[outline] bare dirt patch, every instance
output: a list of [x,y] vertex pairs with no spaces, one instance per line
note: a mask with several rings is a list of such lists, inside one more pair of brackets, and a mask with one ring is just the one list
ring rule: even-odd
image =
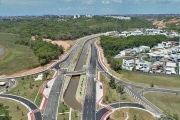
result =
[[54,44],[58,44],[60,47],[60,45],[64,48],[64,52],[66,52],[69,48],[75,44],[77,40],[53,40],[53,41],[50,39],[43,39],[43,41],[50,42]]
[[174,19],[167,21],[166,24],[172,24],[180,22],[180,19]]

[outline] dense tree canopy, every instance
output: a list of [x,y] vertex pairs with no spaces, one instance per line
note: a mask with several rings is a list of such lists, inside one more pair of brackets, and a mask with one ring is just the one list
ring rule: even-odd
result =
[[115,30],[120,31],[126,30],[132,28],[148,28],[153,27],[151,23],[152,22],[150,22],[146,20],[137,18],[133,18],[130,20],[120,20],[112,18],[109,18],[97,16],[96,17],[90,18],[69,19],[61,20],[61,19],[57,17],[43,18],[39,17],[35,18],[28,17],[23,19],[17,20],[6,19],[2,21],[0,21],[0,32],[4,32],[11,33],[19,34],[22,38],[27,37],[36,36],[40,38],[49,38],[55,40],[61,39],[63,40],[72,39],[76,39],[81,37],[84,36],[97,33],[111,31]]
[[54,59],[58,59],[58,58],[62,53],[63,55],[63,50],[62,46],[58,46],[57,44],[53,44],[49,42],[47,42],[40,40],[34,40],[36,41],[28,40],[18,40],[16,43],[22,44],[27,46],[31,47],[31,50],[32,48],[35,54],[39,59],[40,64],[43,65],[49,62]]

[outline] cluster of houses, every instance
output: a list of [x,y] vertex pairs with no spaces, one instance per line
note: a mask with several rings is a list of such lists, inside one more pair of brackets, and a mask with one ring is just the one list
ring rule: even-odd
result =
[[143,35],[164,35],[170,38],[176,37],[180,37],[180,34],[176,32],[168,32],[164,30],[158,29],[138,29],[140,30],[130,31],[124,31],[120,33],[116,31],[108,32],[105,34],[106,36],[113,35],[117,37],[126,37],[130,36]]
[[119,54],[114,57],[116,58],[123,58],[122,67],[123,68],[132,71],[132,70],[136,71],[140,71],[148,73],[156,73],[175,74],[179,74],[180,76],[180,39],[179,42],[172,41],[166,42],[158,43],[158,45],[151,48],[148,46],[141,46],[136,48],[128,49],[122,51],[121,50]]

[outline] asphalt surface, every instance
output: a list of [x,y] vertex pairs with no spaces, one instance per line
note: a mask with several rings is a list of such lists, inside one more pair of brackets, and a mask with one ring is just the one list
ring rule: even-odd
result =
[[91,43],[91,53],[90,64],[88,70],[88,79],[86,89],[86,93],[83,107],[83,111],[82,120],[95,120],[96,118],[96,111],[95,113],[96,109],[96,83],[94,79],[96,78],[96,64],[97,54],[96,49],[94,45],[94,41],[97,39],[94,39]]
[[4,48],[0,47],[0,58],[4,55],[5,51]]
[[7,92],[7,89],[8,91],[14,87],[15,87],[16,83],[16,81],[14,82],[10,81],[10,79],[1,79],[0,82],[8,82],[8,86],[10,87],[6,88],[0,89],[0,94]]
[[[38,111],[39,109],[34,103],[24,98],[17,96],[6,94],[0,94],[0,97],[9,98],[19,101],[27,105],[28,107],[29,105],[29,107],[32,111],[36,111],[37,110]],[[35,120],[42,120],[42,117],[41,112],[37,112],[35,113],[34,114]]]
[[51,89],[46,105],[43,116],[43,120],[56,120],[58,115],[58,108],[60,95],[62,86],[64,80],[64,76],[63,72],[65,72],[60,70],[59,69],[58,74]]
[[[107,106],[108,107],[115,108],[113,109],[122,108],[140,108],[146,110],[145,107],[137,103],[123,103],[119,102],[121,103],[114,103]],[[109,110],[105,108],[100,109],[98,112],[97,110],[96,116],[96,120],[101,120],[104,114],[105,115]]]

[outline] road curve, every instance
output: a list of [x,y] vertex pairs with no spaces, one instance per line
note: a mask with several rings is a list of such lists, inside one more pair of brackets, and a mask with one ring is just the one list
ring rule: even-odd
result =
[[42,116],[40,111],[38,107],[32,102],[31,101],[26,99],[22,97],[17,96],[8,94],[0,94],[0,97],[12,99],[23,103],[28,106],[31,110],[32,111],[34,111],[34,114],[35,120],[42,120]]
[[96,116],[96,120],[101,120],[106,113],[110,111],[107,109],[108,108],[110,107],[114,109],[123,108],[138,108],[143,110],[147,110],[144,108],[145,107],[137,103],[123,102],[121,103],[120,101],[119,103],[115,103],[108,105],[107,108],[104,108],[103,108],[98,111],[97,110]]

